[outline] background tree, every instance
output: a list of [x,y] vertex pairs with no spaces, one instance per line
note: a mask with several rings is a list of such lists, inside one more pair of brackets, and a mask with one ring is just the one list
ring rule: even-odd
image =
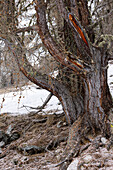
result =
[[[6,86],[8,86],[8,87],[12,85],[18,86],[20,84],[24,84],[28,81],[19,70],[17,66],[14,58],[11,52],[10,54],[9,51],[6,47],[4,43],[1,40],[0,42],[0,48],[1,52],[0,59],[0,71],[1,69],[0,78],[0,88],[2,88]],[[18,25],[17,14],[16,5],[20,5],[18,4],[19,3],[15,4],[15,0],[10,0],[12,1],[0,1],[0,35],[2,38],[6,38],[7,36],[7,40],[10,40],[11,42],[10,35],[11,37],[11,33],[13,33],[12,35],[13,37],[14,31]]]
[[[102,11],[98,14],[104,14],[102,6],[109,6],[109,1],[104,2],[102,1],[91,1],[90,8],[96,4],[91,17],[91,12],[88,8],[88,0],[54,0],[50,1],[40,0],[30,2],[28,1],[16,1],[16,3],[10,1],[7,5],[13,3],[15,7],[14,10],[15,10],[11,16],[11,24],[6,27],[8,27],[6,32],[1,29],[0,38],[5,44],[4,48],[13,55],[21,72],[31,81],[37,85],[53,93],[58,98],[62,105],[65,113],[68,124],[73,124],[70,129],[69,138],[69,145],[74,152],[79,149],[81,140],[87,136],[87,134],[91,133],[95,134],[100,133],[107,137],[111,136],[109,118],[109,111],[112,106],[112,100],[107,82],[107,71],[108,61],[113,59],[112,49],[108,50],[109,44],[105,43],[101,42],[100,38],[104,33],[101,29],[105,27],[102,20],[102,26],[100,20],[102,19],[97,14],[98,10]],[[23,17],[25,21],[25,16],[29,17],[28,22],[24,27],[20,27]],[[32,11],[35,7],[36,14]],[[7,10],[11,15],[11,11],[8,8]],[[3,16],[7,18],[6,13]],[[113,12],[111,8],[110,13]],[[102,46],[100,48],[100,41]],[[3,6],[6,5],[4,2]]]

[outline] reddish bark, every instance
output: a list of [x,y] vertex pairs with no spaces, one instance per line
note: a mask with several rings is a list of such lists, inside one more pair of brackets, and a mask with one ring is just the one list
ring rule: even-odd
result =
[[[46,24],[45,13],[45,7],[43,7],[39,4],[44,2],[42,1],[36,1],[37,9],[36,7],[37,15],[37,20],[38,28],[39,32],[38,32],[44,44],[54,58],[58,61],[63,65],[74,71],[75,73],[79,74],[82,79],[84,83],[84,88],[85,96],[82,95],[82,100],[77,96],[72,96],[69,94],[70,92],[64,94],[60,88],[62,86],[57,87],[56,89],[58,88],[57,96],[62,103],[66,114],[71,123],[77,119],[79,117],[83,117],[83,115],[87,115],[86,116],[85,120],[87,121],[89,127],[93,129],[98,129],[106,135],[110,136],[110,129],[108,121],[108,114],[104,111],[108,111],[110,108],[112,103],[108,87],[106,81],[107,83],[107,70],[102,68],[106,67],[107,61],[107,54],[103,54],[101,50],[101,49],[93,47],[90,42],[88,42],[89,48],[86,45],[85,37],[83,36],[79,37],[79,34],[81,34],[81,30],[82,26],[77,29],[77,32],[73,30],[76,43],[79,50],[81,54],[80,59],[81,63],[77,65],[78,61],[76,56],[68,56],[68,57],[63,53],[62,49],[57,46],[53,40],[50,34]],[[59,5],[60,5],[59,9],[61,13],[65,20],[69,23],[68,16],[68,14],[62,1],[63,0],[57,0],[58,4]],[[71,105],[70,107],[70,102],[66,99],[70,96],[72,97]],[[109,109],[104,104],[107,99],[107,102],[109,106]],[[69,92],[69,88],[68,90],[64,85],[63,89]],[[87,4],[85,4],[86,3],[82,1],[82,7]],[[89,16],[88,12],[85,16],[89,17]],[[106,91],[102,89],[107,89],[107,95],[106,95]],[[85,19],[84,23],[89,21]],[[54,84],[54,88],[58,85]],[[106,100],[104,99],[106,98],[102,96],[107,96]],[[82,104],[78,107],[79,103],[81,103]],[[73,106],[73,110],[71,110],[72,105]],[[73,69],[73,66],[75,66],[75,69]]]
[[[109,114],[108,112],[112,105],[112,101],[108,87],[107,82],[107,71],[106,67],[108,63],[108,59],[110,59],[105,49],[98,48],[93,46],[90,41],[85,39],[85,34],[80,30],[83,30],[82,26],[78,27],[77,32],[69,22],[68,14],[62,0],[56,0],[60,12],[65,21],[69,26],[72,32],[74,40],[79,51],[80,56],[78,57],[72,54],[67,55],[61,47],[59,43],[59,46],[53,39],[50,33],[47,25],[46,16],[46,10],[47,6],[44,0],[36,0],[37,25],[37,30],[43,43],[55,60],[61,64],[63,68],[68,68],[68,70],[81,78],[82,90],[80,88],[76,89],[76,84],[71,85],[71,79],[69,79],[66,82],[64,77],[60,79],[61,81],[56,80],[58,79],[53,78],[49,75],[43,75],[32,67],[24,55],[23,57],[21,46],[17,52],[17,53],[9,47],[15,57],[20,70],[29,80],[53,93],[59,99],[62,104],[68,123],[71,124],[76,121],[79,131],[76,130],[76,138],[80,138],[84,134],[86,129],[92,130],[96,132],[97,129],[106,136],[110,136],[110,126],[108,118]],[[90,21],[88,19],[89,15],[87,7],[86,2],[81,0],[81,7],[82,11],[85,4],[84,12],[80,14],[87,19],[84,19],[84,25]],[[76,19],[76,25],[78,25],[78,21]],[[77,5],[76,1],[72,2]],[[79,34],[83,34],[80,38]],[[76,82],[73,78],[74,83]],[[33,75],[30,73],[33,72]],[[67,82],[69,81],[69,85]]]

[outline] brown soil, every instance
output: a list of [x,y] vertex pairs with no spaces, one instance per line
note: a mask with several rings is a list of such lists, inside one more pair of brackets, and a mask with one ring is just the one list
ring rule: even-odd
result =
[[[8,145],[3,148],[2,149],[2,156],[5,152],[5,156],[2,158],[1,156],[0,163],[0,169],[3,170],[7,169],[14,170],[20,169],[24,170],[38,169],[36,170],[42,169],[40,170],[46,169],[44,170],[55,169],[55,170],[59,168],[52,167],[60,161],[60,157],[62,154],[65,148],[67,141],[66,142],[66,137],[68,137],[68,133],[69,127],[66,125],[65,118],[62,114],[62,116],[58,115],[42,116],[37,114],[33,114],[31,113],[27,115],[16,116],[12,116],[7,114],[2,114],[0,117],[0,125],[1,129],[0,130],[2,130],[6,132],[10,124],[14,130],[19,132],[21,136],[18,140],[14,141]],[[42,153],[34,154],[35,155],[30,155],[19,150],[22,148],[28,146],[35,146],[33,145],[46,148],[48,149]],[[41,119],[43,123],[40,123]]]
[[[15,141],[14,141],[2,148],[2,152],[0,155],[0,170],[58,170],[59,166],[55,167],[55,165],[59,163],[61,160],[62,156],[64,156],[64,152],[67,144],[67,139],[69,132],[69,126],[66,125],[65,117],[62,113],[62,115],[46,115],[44,116],[32,113],[30,113],[27,115],[12,116],[9,114],[4,114],[0,115],[0,130],[3,130],[5,133],[10,125],[11,125],[13,129],[13,131],[17,131],[21,134],[20,138]],[[92,170],[99,169],[104,170],[108,169],[109,170],[113,169],[113,148],[111,147],[109,151],[106,149],[109,143],[109,140],[106,141],[108,142],[104,144],[103,143],[98,141],[102,138],[101,137],[93,137],[92,140],[94,142],[89,142],[84,144],[81,148],[80,154],[75,158],[73,160],[77,159],[79,163],[79,167],[82,167],[83,170],[87,169]],[[36,146],[40,147],[45,148],[44,152],[30,155],[30,154],[21,150],[21,148],[25,148],[27,146]],[[65,170],[68,168],[64,168],[61,170]],[[89,155],[93,158],[88,157]],[[95,143],[96,139],[97,138],[97,143],[96,141]],[[98,143],[98,148],[97,146]]]

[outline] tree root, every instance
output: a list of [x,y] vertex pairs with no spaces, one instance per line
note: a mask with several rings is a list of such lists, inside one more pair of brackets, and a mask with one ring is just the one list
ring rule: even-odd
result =
[[66,162],[68,163],[72,161],[73,157],[77,157],[79,153],[80,149],[80,147],[79,142],[75,147],[68,155],[64,160],[54,166],[57,167],[61,165]]
[[59,137],[55,139],[49,142],[50,143],[46,146],[46,150],[48,150],[53,149],[53,148],[58,146],[61,142],[67,141],[68,137],[60,137],[59,139]]
[[29,145],[25,147],[22,147],[16,149],[21,153],[30,155],[46,152],[50,152],[48,153],[54,154],[49,150],[51,150],[56,147],[62,142],[67,141],[67,137],[61,137],[56,139],[55,139],[50,142],[47,146],[43,146],[42,148],[42,146],[38,146],[32,145],[31,146]]
[[[82,149],[81,147],[82,145],[81,144],[83,140],[83,139],[87,139],[90,143],[92,141],[87,137],[86,136],[91,129],[91,127],[90,129],[88,123],[87,125],[83,118],[78,118],[78,120],[74,122],[70,129],[68,142],[65,150],[64,155],[69,155],[65,158],[63,158],[63,160],[59,163],[54,166],[56,167],[60,166],[60,169],[64,169],[63,166],[65,166],[66,169],[67,167],[73,159],[74,156],[74,158],[76,157],[82,152],[90,146],[90,144],[85,146],[85,148],[82,147]],[[64,163],[65,165],[63,165]],[[84,128],[85,127],[87,128]]]

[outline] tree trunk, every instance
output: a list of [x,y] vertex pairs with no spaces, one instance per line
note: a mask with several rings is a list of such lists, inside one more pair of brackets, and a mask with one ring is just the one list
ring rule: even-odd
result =
[[79,89],[76,94],[76,90],[71,91],[73,90],[71,89],[76,89],[76,82],[70,89],[70,84],[69,86],[65,84],[55,84],[54,87],[56,87],[55,91],[57,91],[57,96],[61,102],[63,106],[64,111],[65,111],[68,123],[73,124],[70,131],[69,136],[69,143],[70,147],[72,142],[73,144],[73,138],[75,142],[82,139],[80,138],[82,137],[90,131],[91,133],[95,134],[100,133],[109,138],[111,134],[110,129],[110,125],[108,117],[109,117],[109,111],[112,106],[112,100],[108,85],[107,84],[107,67],[106,67],[108,63],[104,62],[107,55],[105,55],[102,51],[104,50],[96,49],[94,47],[94,54],[93,58],[95,62],[92,71],[83,78],[82,78],[84,86],[82,91],[84,92],[83,95]]
[[[64,10],[67,9],[63,7],[63,0],[56,0],[58,4],[62,9],[59,10],[65,19],[66,24],[64,24],[66,31],[63,33],[69,35],[69,33],[72,32],[73,42],[69,42],[66,38],[66,35],[65,36],[66,46],[65,46],[68,53],[65,53],[60,45],[57,44],[53,39],[48,29],[46,18],[46,9],[47,7],[44,0],[40,0],[36,2],[37,21],[38,33],[43,43],[50,53],[55,59],[55,60],[61,64],[62,70],[58,71],[64,73],[57,76],[61,77],[55,79],[45,74],[43,75],[38,71],[33,68],[27,60],[25,55],[18,58],[18,57],[13,50],[13,53],[16,58],[18,65],[20,69],[26,77],[37,85],[41,86],[41,87],[46,89],[54,94],[61,102],[66,115],[67,120],[69,124],[71,124],[80,119],[80,125],[83,129],[81,129],[81,134],[83,133],[86,127],[94,131],[93,132],[97,129],[105,135],[110,136],[110,128],[108,120],[108,112],[112,105],[111,98],[107,83],[107,68],[106,68],[108,60],[108,56],[105,48],[101,49],[91,46],[88,40],[86,45],[83,40],[78,33],[72,24],[69,25],[69,14]],[[84,6],[88,6],[87,5],[86,1],[79,0],[83,6],[80,6],[82,12]],[[87,19],[82,19],[84,26],[90,21]],[[89,17],[88,9],[85,8],[86,17]],[[19,50],[18,54],[22,55],[21,52],[23,50]],[[79,30],[83,30],[80,25]],[[73,4],[76,4],[76,1],[73,1]],[[73,5],[72,4],[71,0],[69,4]],[[76,21],[79,27],[80,24]],[[78,49],[76,51],[73,47]],[[71,37],[69,41],[72,41]],[[32,71],[35,74],[31,74]],[[69,27],[71,31],[69,32]],[[75,55],[73,54],[75,51]],[[68,28],[67,23],[69,26]]]
[[[55,78],[54,78],[47,74],[43,74],[38,70],[32,67],[28,61],[25,55],[22,56],[22,50],[20,46],[16,54],[13,49],[12,51],[15,57],[18,65],[20,69],[27,78],[34,83],[39,86],[51,92],[59,99],[62,104],[67,120],[68,124],[71,126],[69,136],[69,141],[68,146],[72,146],[77,142],[78,143],[89,133],[97,134],[98,132],[109,138],[111,133],[110,130],[109,115],[109,111],[112,106],[112,99],[109,90],[107,82],[107,76],[108,54],[106,48],[100,48],[94,47],[88,39],[84,30],[80,24],[74,16],[67,12],[62,0],[56,0],[56,3],[62,18],[67,22],[64,24],[66,31],[64,31],[66,44],[65,44],[64,50],[61,45],[55,42],[51,34],[47,25],[47,19],[46,15],[47,5],[44,0],[36,0],[37,23],[38,33],[44,45],[56,61],[60,63],[60,70],[58,67],[59,75]],[[79,0],[73,0],[74,5],[83,4],[78,7],[78,14],[80,14],[80,10],[83,11],[83,7],[87,5],[87,1]],[[84,17],[90,17],[86,7],[82,17],[82,22],[84,26],[90,21]],[[90,37],[92,39],[92,43],[94,37]],[[19,57],[16,55],[19,54]],[[68,2],[67,0],[64,2]]]

